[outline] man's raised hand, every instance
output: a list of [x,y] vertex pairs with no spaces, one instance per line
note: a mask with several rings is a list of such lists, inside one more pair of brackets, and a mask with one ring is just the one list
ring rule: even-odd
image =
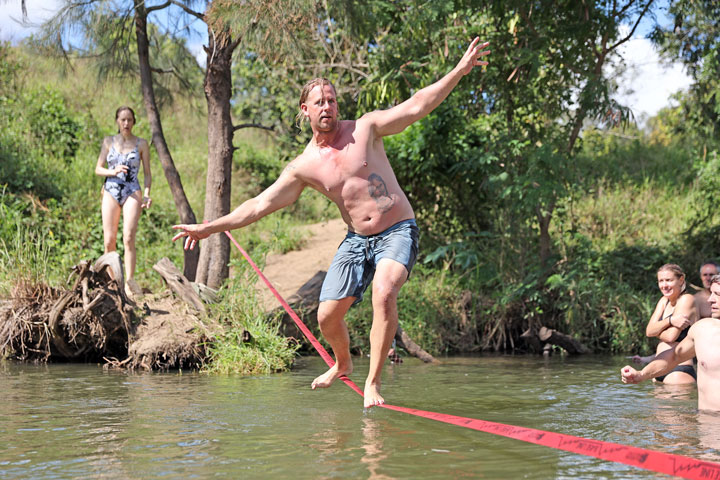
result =
[[479,37],[475,37],[460,61],[458,65],[459,65],[464,75],[466,75],[476,66],[481,66],[488,65],[488,61],[481,60],[481,58],[490,54],[490,50],[481,50],[489,45],[489,42],[480,43]]

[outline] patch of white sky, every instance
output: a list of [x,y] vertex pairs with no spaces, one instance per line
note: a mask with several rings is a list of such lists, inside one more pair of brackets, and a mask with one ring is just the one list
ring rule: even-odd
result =
[[[673,104],[672,95],[679,91],[687,89],[693,81],[679,61],[672,62],[662,59],[652,41],[647,38],[654,24],[651,18],[647,18],[642,21],[631,39],[618,48],[619,56],[624,59],[625,68],[610,69],[609,74],[617,76],[616,80],[619,87],[616,98],[619,103],[631,109],[639,123],[643,124],[646,119],[655,115],[660,109]],[[664,27],[672,26],[672,20],[667,14],[667,1],[662,1],[656,9],[656,21]],[[624,25],[621,29],[621,34],[626,35],[630,32],[631,25]]]
[[[39,25],[51,18],[64,4],[64,0],[26,0],[27,17],[23,17],[21,6],[21,0],[0,0],[0,41],[8,41],[14,45],[37,31]],[[171,7],[166,9],[155,11],[150,14],[149,20],[159,26],[162,31],[180,35],[186,38],[186,46],[201,66],[205,67],[206,57],[203,46],[208,44],[207,28],[202,21],[193,16],[182,14],[178,7]],[[77,45],[82,44],[82,39],[76,36],[70,39],[70,44]],[[154,4],[148,1],[148,5]]]
[[[619,47],[619,54],[624,58],[625,67],[609,71],[616,76],[619,89],[615,99],[632,110],[641,124],[645,119],[654,115],[662,108],[672,104],[671,96],[678,91],[686,88],[691,84],[691,80],[680,63],[663,61],[651,41],[645,38],[652,27],[652,22],[649,18],[641,23],[631,40]],[[32,34],[39,24],[51,17],[63,4],[63,0],[26,0],[28,16],[24,24],[20,0],[0,0],[0,40],[16,43]],[[178,11],[169,12],[161,10],[153,13],[150,20],[160,25],[164,31],[178,31],[187,38],[186,45],[201,66],[205,67],[206,55],[203,47],[208,43],[207,30],[205,24],[198,19],[185,15],[176,23]],[[662,0],[656,9],[657,19],[663,24],[669,24],[671,20],[667,16],[667,0]],[[626,26],[624,32],[630,32],[630,26]]]

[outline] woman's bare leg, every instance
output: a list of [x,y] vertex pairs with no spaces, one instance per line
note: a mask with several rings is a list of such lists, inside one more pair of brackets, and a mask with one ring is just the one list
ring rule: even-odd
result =
[[119,221],[121,212],[121,208],[118,203],[107,191],[103,190],[103,195],[101,207],[103,232],[104,238],[104,252],[106,253],[116,251],[117,234]]
[[140,192],[137,192],[126,200],[123,206],[123,239],[125,254],[126,283],[134,279],[136,264],[136,235],[140,216],[142,212]]

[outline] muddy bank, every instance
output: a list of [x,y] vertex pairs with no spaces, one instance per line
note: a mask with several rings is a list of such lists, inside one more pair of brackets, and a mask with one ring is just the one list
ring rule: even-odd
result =
[[101,363],[110,368],[146,369],[195,368],[202,365],[206,357],[205,345],[212,336],[212,330],[200,319],[196,309],[176,297],[169,291],[144,295],[134,301],[126,296],[123,287],[121,258],[116,254],[106,254],[93,264],[84,260],[76,265],[68,282],[69,288],[54,288],[41,284],[18,283],[10,297],[0,305],[0,356],[29,362],[70,361]]

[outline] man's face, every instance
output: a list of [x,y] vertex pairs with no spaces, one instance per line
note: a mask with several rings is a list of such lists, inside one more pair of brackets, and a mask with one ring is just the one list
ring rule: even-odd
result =
[[702,266],[700,270],[700,274],[703,285],[705,289],[710,289],[711,281],[712,276],[717,275],[718,271],[716,266],[712,264],[707,264]]
[[301,106],[302,110],[309,122],[313,131],[330,132],[336,128],[338,121],[338,110],[335,92],[332,86],[328,85],[316,85],[310,92],[306,100]]
[[711,283],[710,290],[711,294],[708,300],[711,306],[711,314],[713,318],[720,318],[720,283]]

